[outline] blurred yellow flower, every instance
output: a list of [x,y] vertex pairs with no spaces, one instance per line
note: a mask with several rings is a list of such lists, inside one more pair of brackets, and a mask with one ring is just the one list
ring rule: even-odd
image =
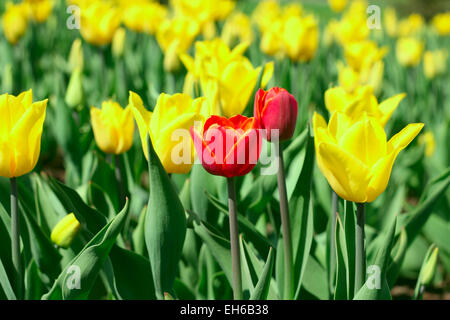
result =
[[80,32],[84,39],[91,44],[99,46],[111,43],[114,34],[121,22],[121,14],[120,10],[109,3],[101,1],[95,1],[81,8],[81,27]]
[[394,8],[392,7],[387,7],[384,11],[384,27],[388,36],[392,37],[396,37],[398,32],[398,21],[396,12]]
[[68,248],[77,234],[80,229],[81,225],[72,212],[60,220],[57,224],[53,229],[51,233],[51,238],[52,242],[59,246],[63,248]]
[[387,53],[387,47],[379,48],[375,42],[368,40],[363,41],[355,42],[347,44],[344,48],[344,53],[346,61],[355,71],[360,71],[369,67],[374,63],[382,59]]
[[367,7],[367,3],[364,1],[352,1],[352,2],[349,8],[343,15],[341,19],[332,23],[334,29],[332,32],[337,41],[342,45],[350,43],[367,39],[370,33],[370,30],[367,26],[367,15],[366,11]]
[[345,113],[348,117],[354,121],[360,118],[365,114],[376,119],[383,127],[390,118],[392,114],[406,95],[403,93],[393,96],[379,103],[376,97],[373,93],[373,88],[370,86],[361,86],[351,93],[347,92],[343,87],[334,87],[325,91],[325,105],[330,114],[337,112]]
[[134,123],[131,108],[127,106],[124,110],[117,102],[110,100],[102,103],[101,109],[94,107],[90,108],[91,121],[95,139],[98,146],[103,152],[110,154],[121,154],[129,150],[132,146],[134,129]]
[[262,1],[259,1],[257,6],[254,10],[251,17],[252,22],[258,26],[259,30],[263,33],[271,28],[272,24],[280,18],[281,14],[281,8],[278,1],[274,0],[266,0]]
[[68,63],[70,71],[72,71],[77,68],[80,70],[83,70],[84,64],[84,57],[83,52],[82,43],[81,39],[77,38],[72,44],[71,49],[69,54]]
[[16,44],[18,41],[24,34],[27,28],[28,21],[27,16],[27,6],[22,3],[20,4],[14,4],[9,1],[6,5],[6,9],[2,16],[2,24],[3,32],[7,40],[12,44]]
[[171,72],[176,71],[179,67],[179,55],[185,53],[191,46],[199,31],[199,25],[194,21],[187,18],[180,17],[169,20],[165,20],[161,25],[157,33],[157,40],[164,54],[164,67],[166,71]]
[[116,31],[113,37],[112,44],[112,52],[115,57],[122,57],[124,52],[126,36],[126,30],[121,27],[116,30]]
[[414,36],[418,34],[422,31],[425,24],[424,18],[419,14],[415,13],[417,14],[412,14],[405,19],[404,19],[399,22],[398,31],[398,35],[401,37],[409,37]]
[[419,144],[424,145],[425,145],[425,156],[429,157],[433,156],[434,153],[436,149],[436,143],[434,135],[431,131],[427,131],[422,135],[420,136],[419,140]]
[[42,131],[46,113],[47,99],[39,102],[32,103],[32,89],[18,95],[17,97],[9,94],[0,95],[0,133],[0,176],[10,178],[21,176],[31,171],[36,166],[40,153]]
[[319,39],[318,23],[312,14],[305,17],[292,16],[285,21],[283,36],[283,42],[286,53],[293,61],[298,61],[305,62],[311,60],[314,56],[317,50]]
[[426,77],[430,79],[434,78],[435,76],[445,74],[447,70],[447,65],[448,51],[441,49],[443,50],[426,51],[424,55],[424,72]]
[[52,12],[54,5],[54,1],[52,0],[25,0],[25,3],[28,5],[31,17],[35,22],[41,23],[45,22]]
[[143,32],[149,34],[155,34],[157,31],[159,26],[166,18],[168,14],[168,9],[164,6],[158,3],[149,1],[136,2],[126,2],[123,7],[123,21],[126,27],[134,31],[139,32]]
[[248,16],[240,12],[236,12],[229,17],[226,21],[223,28],[222,32],[221,37],[226,44],[231,47],[236,43],[246,42],[251,43],[254,37],[250,19]]
[[318,166],[335,192],[343,199],[359,203],[372,202],[386,189],[394,162],[398,154],[402,150],[416,137],[423,127],[422,123],[410,124],[394,136],[388,141],[382,125],[375,119],[364,115],[355,122],[344,113],[334,112],[328,124],[319,114],[315,113],[313,119],[314,137]]
[[129,104],[130,105],[139,130],[143,150],[146,158],[148,159],[147,141],[147,136],[150,135],[153,146],[159,158],[167,173],[185,173],[189,172],[194,162],[194,146],[189,132],[190,128],[198,123],[202,125],[211,114],[211,107],[205,98],[198,98],[194,100],[189,95],[183,94],[168,95],[164,93],[160,95],[153,113],[149,111],[144,107],[142,99],[135,93],[130,91]]
[[271,27],[266,29],[262,34],[260,44],[260,48],[262,52],[268,55],[273,56],[284,56],[283,39],[282,37],[283,33],[283,23],[280,19],[273,22]]
[[443,36],[450,35],[450,12],[445,12],[447,13],[440,13],[434,16],[432,20],[432,25],[438,34]]
[[418,65],[421,59],[424,48],[424,44],[423,41],[418,40],[414,38],[407,37],[405,38],[401,38],[397,40],[396,49],[396,56],[399,63],[404,66],[414,66]]
[[336,12],[341,12],[344,10],[348,3],[348,0],[328,0],[328,3],[331,9]]

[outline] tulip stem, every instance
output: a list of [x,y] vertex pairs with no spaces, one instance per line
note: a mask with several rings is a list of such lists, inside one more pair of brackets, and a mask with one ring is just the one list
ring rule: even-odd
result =
[[364,203],[357,203],[356,220],[356,251],[355,282],[355,295],[364,284],[365,280],[366,257],[364,243],[365,239],[364,226]]
[[126,198],[123,179],[121,163],[120,159],[120,155],[114,155],[115,161],[115,173],[116,179],[118,186],[118,194],[119,198],[118,200],[119,210],[121,210],[125,204],[125,196]]
[[283,233],[284,249],[284,298],[289,300],[293,298],[294,283],[292,273],[293,266],[292,249],[292,241],[290,223],[290,219],[288,201],[287,197],[285,173],[283,157],[283,151],[280,143],[278,143],[278,183],[280,206],[281,221]]
[[228,192],[229,219],[230,233],[231,252],[232,264],[232,269],[233,291],[234,300],[242,300],[242,281],[241,274],[240,251],[239,244],[238,225],[237,220],[236,197],[236,193],[235,189],[234,178],[230,177],[231,178],[227,178]]
[[18,195],[17,182],[16,178],[10,178],[11,192],[11,198],[10,196],[11,204],[11,238],[12,260],[16,275],[16,280],[17,298],[20,299],[23,297],[23,290],[24,286],[23,277],[23,270],[20,252],[20,227],[18,203]]

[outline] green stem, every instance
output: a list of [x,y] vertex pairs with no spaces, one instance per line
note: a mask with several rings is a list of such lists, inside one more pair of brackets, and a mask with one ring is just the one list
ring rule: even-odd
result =
[[233,290],[234,300],[242,300],[242,284],[241,271],[240,254],[239,243],[238,226],[237,219],[236,198],[236,194],[234,182],[234,178],[227,178],[228,192],[229,219],[230,233],[231,252],[232,262],[232,270]]
[[278,154],[279,152],[278,161],[278,184],[280,203],[281,224],[282,224],[284,247],[284,298],[289,300],[293,298],[294,281],[292,271],[293,267],[292,246],[292,241],[290,223],[290,219],[289,210],[286,187],[285,171],[284,167],[283,154],[281,144],[278,144]]
[[356,222],[356,255],[355,260],[356,258],[355,275],[355,295],[359,290],[363,286],[365,281],[366,263],[365,249],[364,244],[365,239],[364,228],[364,203],[357,203]]
[[118,191],[119,201],[118,200],[119,207],[119,211],[125,204],[125,197],[126,197],[123,179],[121,163],[120,159],[120,155],[114,155],[115,161],[115,175],[118,186]]
[[20,227],[18,203],[18,199],[17,182],[16,178],[10,178],[11,190],[11,198],[10,196],[11,204],[11,240],[12,256],[12,260],[16,275],[16,294],[18,299],[22,299],[23,295],[24,284],[23,279],[23,270],[20,252]]
[[335,240],[336,222],[336,218],[338,203],[338,196],[336,192],[332,191],[332,206],[331,219],[330,242],[330,269],[329,280],[330,292],[334,291],[333,290],[334,284],[335,278],[334,280],[334,275],[336,268],[336,255]]

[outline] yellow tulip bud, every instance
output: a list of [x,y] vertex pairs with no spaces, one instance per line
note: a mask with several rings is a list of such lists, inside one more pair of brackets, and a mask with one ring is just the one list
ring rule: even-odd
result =
[[390,37],[394,37],[397,36],[398,32],[398,21],[396,12],[394,8],[392,7],[387,7],[384,11],[384,25],[386,32]]
[[328,0],[328,3],[331,9],[336,12],[341,12],[344,10],[348,3],[348,0]]
[[359,203],[372,202],[386,189],[394,162],[399,152],[403,149],[416,137],[423,127],[422,123],[410,124],[387,141],[385,132],[381,124],[375,119],[364,114],[359,120],[354,121],[344,113],[335,112],[327,125],[323,117],[315,112],[313,120],[314,137],[318,166],[335,192],[343,199]]
[[5,12],[2,16],[2,25],[3,31],[7,40],[12,44],[16,44],[21,37],[23,36],[27,28],[28,21],[27,18],[27,6],[22,3],[18,4],[7,3]]
[[82,80],[82,73],[80,69],[76,68],[72,72],[66,92],[65,101],[68,106],[72,108],[76,108],[80,106],[83,102],[84,94]]
[[411,15],[399,22],[398,33],[400,37],[409,37],[418,35],[422,30],[425,24],[424,18],[419,14],[411,14]]
[[53,229],[51,233],[51,241],[60,247],[64,248],[68,248],[77,234],[81,226],[79,222],[73,213],[70,213],[60,220],[57,224]]
[[432,20],[432,25],[434,29],[439,35],[444,36],[449,35],[450,33],[450,12],[445,12],[447,13],[440,13],[435,16]]
[[41,138],[46,111],[47,99],[39,102],[32,103],[32,91],[30,90],[16,96],[6,94],[0,95],[0,135],[0,176],[10,178],[21,176],[31,171],[35,167],[39,157],[41,144]]
[[432,281],[433,280],[436,268],[439,249],[438,247],[435,247],[432,251],[430,255],[426,257],[427,259],[424,263],[423,269],[421,270],[420,279],[420,283],[423,285],[429,285]]
[[29,7],[31,18],[38,23],[42,23],[45,22],[52,12],[54,4],[54,1],[50,0],[25,0],[25,2]]
[[429,79],[433,79],[435,76],[445,74],[447,67],[447,60],[448,54],[446,50],[437,50],[435,51],[426,51],[424,55],[424,70],[425,76]]
[[86,41],[94,45],[100,46],[111,43],[113,37],[116,30],[119,26],[121,22],[121,14],[119,9],[113,7],[112,5],[102,1],[96,1],[91,3],[90,3],[81,8],[81,34]]
[[131,2],[130,5],[127,1],[123,10],[123,21],[126,27],[134,31],[139,32],[143,32],[149,34],[155,34],[158,29],[159,25],[165,20],[168,14],[168,11],[166,7],[155,2],[151,2],[135,3]]
[[317,50],[319,39],[318,23],[313,16],[310,15],[305,17],[295,16],[288,18],[284,25],[283,40],[283,44],[287,54],[293,61],[301,61],[303,62],[311,60],[314,56]]
[[116,102],[110,100],[102,103],[101,109],[91,107],[90,113],[92,126],[96,142],[98,146],[103,152],[116,155],[121,154],[127,151],[131,148],[133,140],[134,126],[133,118],[130,107],[123,108]]
[[190,134],[190,128],[198,122],[201,124],[211,115],[211,107],[206,98],[201,98],[193,99],[189,96],[185,94],[180,94],[170,95],[162,93],[159,97],[153,113],[149,111],[144,107],[142,99],[135,92],[130,92],[129,103],[138,126],[144,155],[148,160],[147,139],[149,133],[153,146],[163,166],[168,173],[188,173],[192,166],[194,161],[194,146]]
[[221,37],[228,46],[232,46],[236,41],[239,43],[244,42],[251,43],[253,40],[253,32],[250,20],[248,16],[240,12],[234,14],[227,19],[223,28]]
[[424,145],[425,145],[425,156],[427,157],[432,157],[436,149],[436,143],[434,135],[431,131],[427,131],[422,135],[421,136],[419,140],[419,144]]
[[112,42],[112,51],[114,56],[118,58],[122,57],[124,50],[126,34],[126,32],[124,28],[119,28],[115,33]]
[[396,53],[397,59],[401,65],[406,66],[414,66],[418,65],[421,59],[424,46],[423,42],[413,38],[400,38],[397,42],[396,49]]
[[79,70],[83,70],[84,62],[84,58],[82,46],[82,43],[80,39],[76,39],[72,44],[69,56],[68,64],[69,62],[70,71],[74,71],[77,67]]

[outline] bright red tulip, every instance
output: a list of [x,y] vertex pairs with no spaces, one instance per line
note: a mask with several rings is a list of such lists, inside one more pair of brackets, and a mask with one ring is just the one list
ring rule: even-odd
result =
[[227,177],[241,176],[250,172],[255,166],[260,156],[262,141],[255,118],[248,118],[241,115],[237,115],[228,119],[224,117],[212,116],[205,122],[202,133],[191,127],[191,135],[198,155],[205,170],[212,174]]
[[254,110],[254,117],[258,120],[260,128],[266,130],[267,140],[271,142],[272,136],[272,130],[279,130],[279,141],[288,140],[293,136],[296,124],[298,108],[296,100],[286,89],[276,87],[266,91],[259,89],[255,97]]

